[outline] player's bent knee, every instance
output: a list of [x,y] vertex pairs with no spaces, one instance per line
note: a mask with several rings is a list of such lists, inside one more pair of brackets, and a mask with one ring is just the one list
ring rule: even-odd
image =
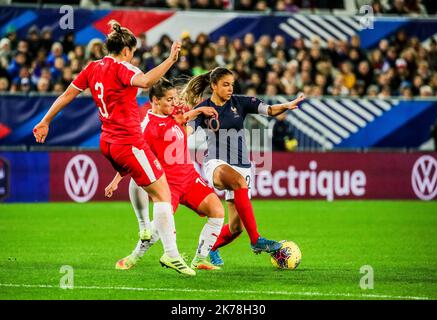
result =
[[238,190],[236,189],[246,188],[248,187],[245,179],[241,176],[239,176],[239,177],[233,180],[231,184],[232,190]]
[[171,193],[165,178],[161,177],[156,181],[148,186],[144,187],[144,190],[148,193],[150,197],[153,202],[171,202]]
[[213,193],[209,195],[204,199],[199,207],[199,213],[206,215],[207,217],[214,218],[224,218],[224,209],[218,197]]

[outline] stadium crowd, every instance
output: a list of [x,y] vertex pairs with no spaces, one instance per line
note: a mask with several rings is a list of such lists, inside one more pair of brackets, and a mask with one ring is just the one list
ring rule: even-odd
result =
[[360,8],[365,5],[371,5],[376,15],[403,15],[418,16],[431,15],[437,13],[437,5],[435,0],[0,0],[0,5],[15,3],[28,3],[41,6],[46,5],[61,4],[75,5],[87,8],[96,8],[105,9],[116,6],[121,7],[144,8],[166,8],[182,10],[223,10],[254,11],[266,13],[275,12],[289,12],[293,13],[301,11],[309,12],[341,10],[346,10],[350,15],[359,12]]
[[[423,46],[417,38],[407,38],[406,31],[400,30],[393,38],[381,40],[377,48],[366,52],[360,46],[359,36],[352,37],[349,42],[330,40],[326,48],[322,48],[317,38],[313,40],[308,48],[302,38],[289,43],[281,36],[271,37],[264,35],[257,39],[250,32],[242,39],[229,39],[223,35],[215,43],[205,34],[199,34],[194,39],[186,32],[182,32],[182,51],[178,64],[170,70],[170,77],[181,79],[202,73],[217,66],[225,66],[234,70],[236,75],[235,92],[240,94],[273,96],[278,95],[295,95],[299,90],[310,96],[330,95],[335,96],[365,96],[378,97],[401,96],[405,98],[434,96],[437,92],[437,41],[431,41],[427,47]],[[99,39],[92,39],[87,46],[76,45],[73,32],[60,39],[54,39],[50,27],[40,28],[33,26],[28,30],[26,39],[18,39],[16,34],[12,29],[0,41],[0,92],[62,92],[89,61],[102,58],[105,54],[103,42]],[[155,45],[149,45],[145,34],[138,36],[138,47],[132,63],[145,71],[150,70],[161,62],[167,56],[172,40],[166,34]]]

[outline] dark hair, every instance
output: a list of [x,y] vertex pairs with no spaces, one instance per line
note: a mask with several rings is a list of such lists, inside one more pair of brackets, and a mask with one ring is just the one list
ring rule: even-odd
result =
[[126,28],[122,27],[117,21],[112,20],[108,23],[111,27],[112,31],[108,36],[105,43],[107,49],[110,54],[119,54],[123,49],[125,47],[132,49],[136,47],[137,42],[136,38],[132,32]]
[[153,85],[149,92],[149,98],[152,103],[153,96],[154,97],[158,99],[164,97],[167,91],[175,88],[174,84],[169,80],[165,78],[161,78],[157,83]]
[[190,80],[187,85],[184,89],[182,93],[183,98],[187,104],[191,106],[195,106],[201,99],[206,88],[212,84],[217,84],[220,79],[227,75],[233,75],[232,71],[226,68],[222,67],[218,67],[209,72],[195,77]]

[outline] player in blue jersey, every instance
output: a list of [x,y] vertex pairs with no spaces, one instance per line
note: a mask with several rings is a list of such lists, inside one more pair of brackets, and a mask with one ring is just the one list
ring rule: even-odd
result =
[[[298,108],[298,104],[305,99],[304,95],[300,95],[293,101],[282,104],[269,105],[254,97],[240,96],[233,95],[234,75],[229,69],[218,67],[208,73],[194,77],[187,85],[183,92],[186,103],[197,108],[207,106],[215,108],[219,114],[218,118],[211,118],[201,115],[190,123],[194,131],[199,128],[206,129],[208,150],[204,162],[204,172],[209,183],[219,190],[225,190],[225,196],[229,210],[229,223],[223,226],[221,233],[210,253],[211,263],[218,265],[224,265],[217,249],[229,243],[241,234],[244,226],[249,235],[252,249],[255,253],[276,251],[282,246],[279,242],[260,237],[250,199],[251,195],[250,191],[252,182],[251,175],[251,166],[245,140],[244,129],[244,120],[247,114],[260,114],[268,116],[276,116],[286,111]],[[204,92],[210,86],[213,95],[200,103],[196,103],[202,99]]]

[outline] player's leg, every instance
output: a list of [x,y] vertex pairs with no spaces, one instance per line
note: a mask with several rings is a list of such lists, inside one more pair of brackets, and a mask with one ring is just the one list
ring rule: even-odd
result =
[[279,242],[272,240],[265,239],[259,235],[252,205],[250,201],[250,196],[246,178],[241,174],[230,166],[225,164],[223,164],[214,169],[213,177],[214,185],[220,188],[233,191],[233,198],[235,207],[242,222],[249,235],[251,246],[255,253],[258,253],[262,251],[271,252],[278,250],[281,246]]
[[129,195],[130,201],[135,213],[139,225],[140,239],[145,240],[150,240],[151,234],[151,228],[149,216],[149,195],[145,192],[143,188],[137,186],[134,180],[130,178],[129,189]]
[[235,207],[233,200],[226,201],[228,208],[228,220],[229,222],[222,227],[220,234],[210,252],[210,259],[212,264],[220,266],[225,264],[220,254],[218,249],[230,243],[238,237],[242,233],[243,229],[243,225],[241,220]]
[[198,246],[196,254],[190,266],[195,269],[216,270],[220,268],[207,261],[208,254],[215,243],[221,231],[224,219],[224,209],[222,203],[215,193],[211,189],[211,193],[205,197],[197,208],[196,212],[207,217],[207,220],[200,234]]
[[164,254],[160,259],[161,265],[170,268],[174,269],[179,272],[189,275],[195,275],[195,271],[188,266],[178,252],[176,241],[176,232],[172,206],[170,201],[171,197],[170,190],[164,174],[158,180],[151,184],[143,188],[147,192],[154,203],[153,214],[153,221],[155,226],[158,231],[159,236],[164,248]]
[[219,165],[214,171],[213,180],[216,187],[220,189],[232,190],[234,193],[234,201],[235,207],[249,235],[251,243],[255,244],[259,238],[259,234],[257,228],[256,221],[251,203],[249,199],[248,188],[245,178],[230,166],[228,165]]
[[137,264],[147,251],[151,247],[159,240],[159,235],[157,230],[152,220],[150,223],[151,237],[149,241],[146,241],[139,239],[135,248],[132,253],[128,256],[117,261],[116,265],[116,269],[123,270],[127,270],[132,268]]
[[116,269],[123,270],[127,270],[133,268],[140,260],[148,249],[159,240],[159,236],[157,230],[150,222],[148,208],[149,210],[149,197],[143,188],[137,186],[137,185],[132,178],[129,185],[129,197],[139,224],[139,239],[135,248],[131,254],[117,261],[116,265]]
[[125,156],[130,170],[129,172],[137,185],[143,188],[148,194],[153,203],[153,219],[164,249],[164,253],[160,260],[161,265],[171,268],[181,273],[188,275],[195,275],[195,271],[188,266],[180,255],[176,243],[175,226],[171,201],[171,193],[164,173],[157,159],[148,146],[144,143],[141,148],[131,147],[131,155],[117,155],[117,157],[121,157]]

